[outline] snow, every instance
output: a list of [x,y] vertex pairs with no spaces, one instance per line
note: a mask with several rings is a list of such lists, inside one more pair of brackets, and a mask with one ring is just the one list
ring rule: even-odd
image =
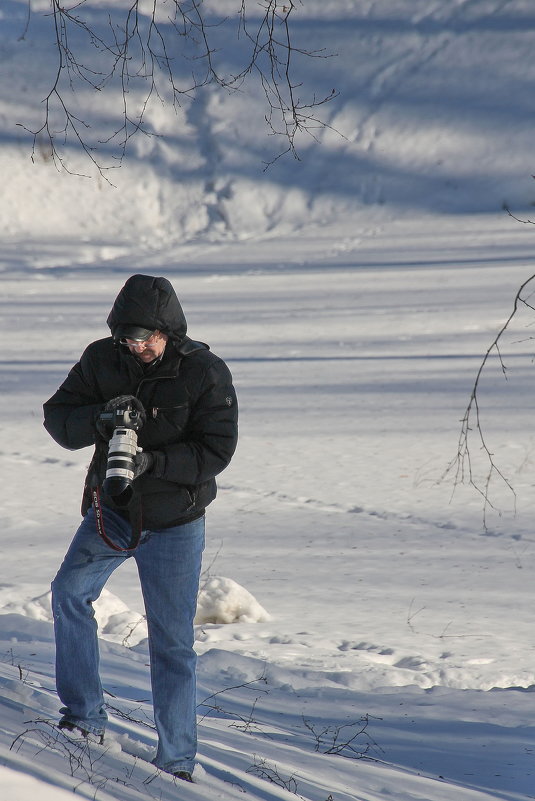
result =
[[199,594],[195,624],[221,624],[266,622],[270,620],[270,616],[249,592],[232,579],[221,577],[211,577],[202,583]]
[[[133,139],[124,164],[107,180],[57,172],[43,146],[31,157],[31,139],[19,124],[36,127],[55,67],[48,3],[34,0],[26,32],[27,0],[3,0],[0,33],[0,272],[2,327],[0,429],[2,556],[0,579],[0,785],[6,801],[73,797],[121,801],[182,799],[348,801],[521,801],[535,797],[535,659],[532,618],[534,557],[533,510],[535,437],[532,432],[533,310],[523,305],[500,346],[507,378],[494,352],[480,380],[480,411],[488,446],[516,495],[495,475],[485,520],[481,495],[443,475],[456,454],[460,425],[482,357],[513,309],[515,293],[533,272],[533,228],[507,215],[504,202],[519,219],[533,218],[534,10],[529,0],[309,0],[294,10],[299,40],[337,55],[302,63],[302,73],[322,95],[335,86],[340,95],[322,109],[331,128],[298,140],[300,161],[284,156],[264,171],[280,144],[267,134],[254,83],[235,94],[207,89],[175,111],[156,102],[148,112],[161,137]],[[52,394],[89,341],[107,334],[105,321],[115,295],[131,273],[142,271],[171,279],[184,306],[192,337],[208,342],[233,371],[241,408],[239,448],[207,516],[207,544],[196,628],[199,663],[199,761],[192,786],[157,773],[150,762],[155,746],[143,604],[132,562],[117,570],[96,605],[110,724],[104,745],[72,741],[54,728],[60,705],[54,686],[54,647],[48,588],[78,522],[82,482],[91,453],[61,450],[43,430],[41,404]],[[112,98],[82,96],[97,138],[117,111]],[[488,463],[472,434],[473,475],[484,482]],[[72,147],[68,153],[74,172],[90,168]],[[231,71],[240,53],[221,47],[222,60]],[[90,2],[95,19],[105,19],[108,2]],[[221,13],[234,13],[234,2],[217,0]]]

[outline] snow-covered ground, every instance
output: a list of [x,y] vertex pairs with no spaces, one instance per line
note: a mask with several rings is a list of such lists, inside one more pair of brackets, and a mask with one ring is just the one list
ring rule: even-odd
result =
[[[32,164],[28,137],[17,123],[33,125],[53,69],[48,2],[32,0],[32,18],[24,36],[27,0],[5,0],[0,11],[0,302],[2,313],[0,456],[2,479],[0,605],[0,785],[5,801],[64,799],[76,795],[101,801],[143,799],[362,801],[521,801],[535,797],[535,665],[533,626],[534,531],[533,310],[523,306],[500,346],[508,377],[493,355],[481,379],[479,401],[487,444],[517,496],[497,477],[491,487],[485,526],[481,495],[442,476],[456,454],[460,425],[481,359],[513,308],[516,290],[533,272],[534,228],[507,216],[502,205],[527,220],[535,200],[533,142],[535,11],[530,0],[309,0],[295,12],[303,42],[338,53],[334,59],[311,62],[308,75],[321,90],[332,84],[341,94],[324,109],[333,128],[301,144],[301,161],[284,158],[262,171],[273,150],[252,88],[238,95],[207,90],[176,114],[165,107],[151,110],[163,138],[133,139],[130,154],[112,182],[58,173],[43,152]],[[142,604],[133,564],[116,572],[96,606],[100,626],[103,682],[109,698],[110,728],[104,746],[71,743],[53,728],[60,704],[55,692],[49,586],[79,519],[79,499],[89,452],[64,452],[43,431],[41,408],[89,341],[106,334],[105,320],[117,291],[133,271],[170,277],[183,303],[192,336],[207,341],[232,369],[241,405],[240,446],[208,514],[208,540],[196,632],[199,657],[199,763],[195,785],[176,784],[149,764],[155,743]],[[475,474],[485,480],[486,461],[473,431],[470,439]],[[89,4],[104,15],[106,2]]]

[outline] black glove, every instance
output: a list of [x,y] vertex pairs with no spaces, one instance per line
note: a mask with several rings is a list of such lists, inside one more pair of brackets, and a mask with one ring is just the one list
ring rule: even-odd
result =
[[154,457],[150,451],[140,451],[134,458],[134,479],[138,478],[142,474],[151,469],[154,463]]
[[97,417],[95,424],[96,429],[98,433],[104,440],[109,441],[118,422],[116,411],[129,406],[137,411],[139,423],[134,427],[138,431],[146,421],[146,414],[142,403],[135,396],[129,395],[123,395],[110,400],[105,405],[103,411],[103,415]]

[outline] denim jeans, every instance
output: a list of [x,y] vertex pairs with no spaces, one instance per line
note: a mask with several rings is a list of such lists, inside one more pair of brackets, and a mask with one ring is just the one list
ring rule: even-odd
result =
[[[204,517],[182,525],[160,531],[144,530],[138,548],[126,553],[113,550],[97,534],[94,511],[90,509],[79,528],[52,585],[52,605],[56,637],[56,680],[59,697],[65,706],[61,711],[65,719],[97,735],[103,734],[107,718],[99,670],[99,655],[97,629],[92,603],[97,599],[111,573],[128,558],[133,557],[137,564],[147,619],[154,718],[158,735],[158,748],[153,763],[163,771],[193,770],[197,745],[196,724],[196,661],[193,620],[195,616],[205,530]],[[129,523],[111,510],[103,508],[107,536],[121,547],[128,547],[131,532]]]

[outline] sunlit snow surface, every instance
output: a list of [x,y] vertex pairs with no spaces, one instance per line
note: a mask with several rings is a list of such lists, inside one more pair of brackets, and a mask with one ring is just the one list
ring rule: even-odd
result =
[[[502,204],[528,220],[532,204],[535,13],[530,2],[393,0],[389,3],[309,0],[295,12],[301,34],[314,47],[323,43],[338,56],[310,64],[311,78],[341,91],[326,112],[334,129],[302,143],[301,162],[283,159],[262,172],[273,146],[251,94],[220,95],[210,90],[175,114],[165,107],[153,112],[166,137],[137,140],[113,183],[58,173],[42,155],[31,163],[29,138],[16,123],[33,124],[54,62],[45,2],[37,4],[23,39],[27,2],[5,1],[0,12],[0,213],[1,401],[0,430],[2,561],[0,576],[0,786],[6,801],[62,799],[73,794],[101,801],[147,799],[305,799],[309,801],[517,801],[535,797],[535,668],[532,612],[534,563],[533,311],[523,304],[501,346],[503,366],[494,352],[481,378],[479,400],[487,447],[516,494],[496,475],[491,485],[485,522],[481,495],[442,476],[456,454],[460,425],[482,358],[512,310],[516,291],[533,273],[534,228],[511,219]],[[133,563],[115,573],[96,606],[110,724],[104,746],[69,741],[53,727],[58,718],[49,586],[79,519],[80,492],[91,451],[65,452],[42,429],[41,404],[52,394],[89,341],[107,335],[105,321],[115,295],[129,275],[137,271],[170,277],[183,303],[192,337],[208,342],[233,371],[240,402],[240,443],[232,464],[219,478],[219,497],[208,512],[206,552],[196,634],[199,663],[199,762],[194,785],[177,784],[150,765],[155,747],[143,606]],[[474,430],[471,440],[474,476],[484,488],[487,464]]]

